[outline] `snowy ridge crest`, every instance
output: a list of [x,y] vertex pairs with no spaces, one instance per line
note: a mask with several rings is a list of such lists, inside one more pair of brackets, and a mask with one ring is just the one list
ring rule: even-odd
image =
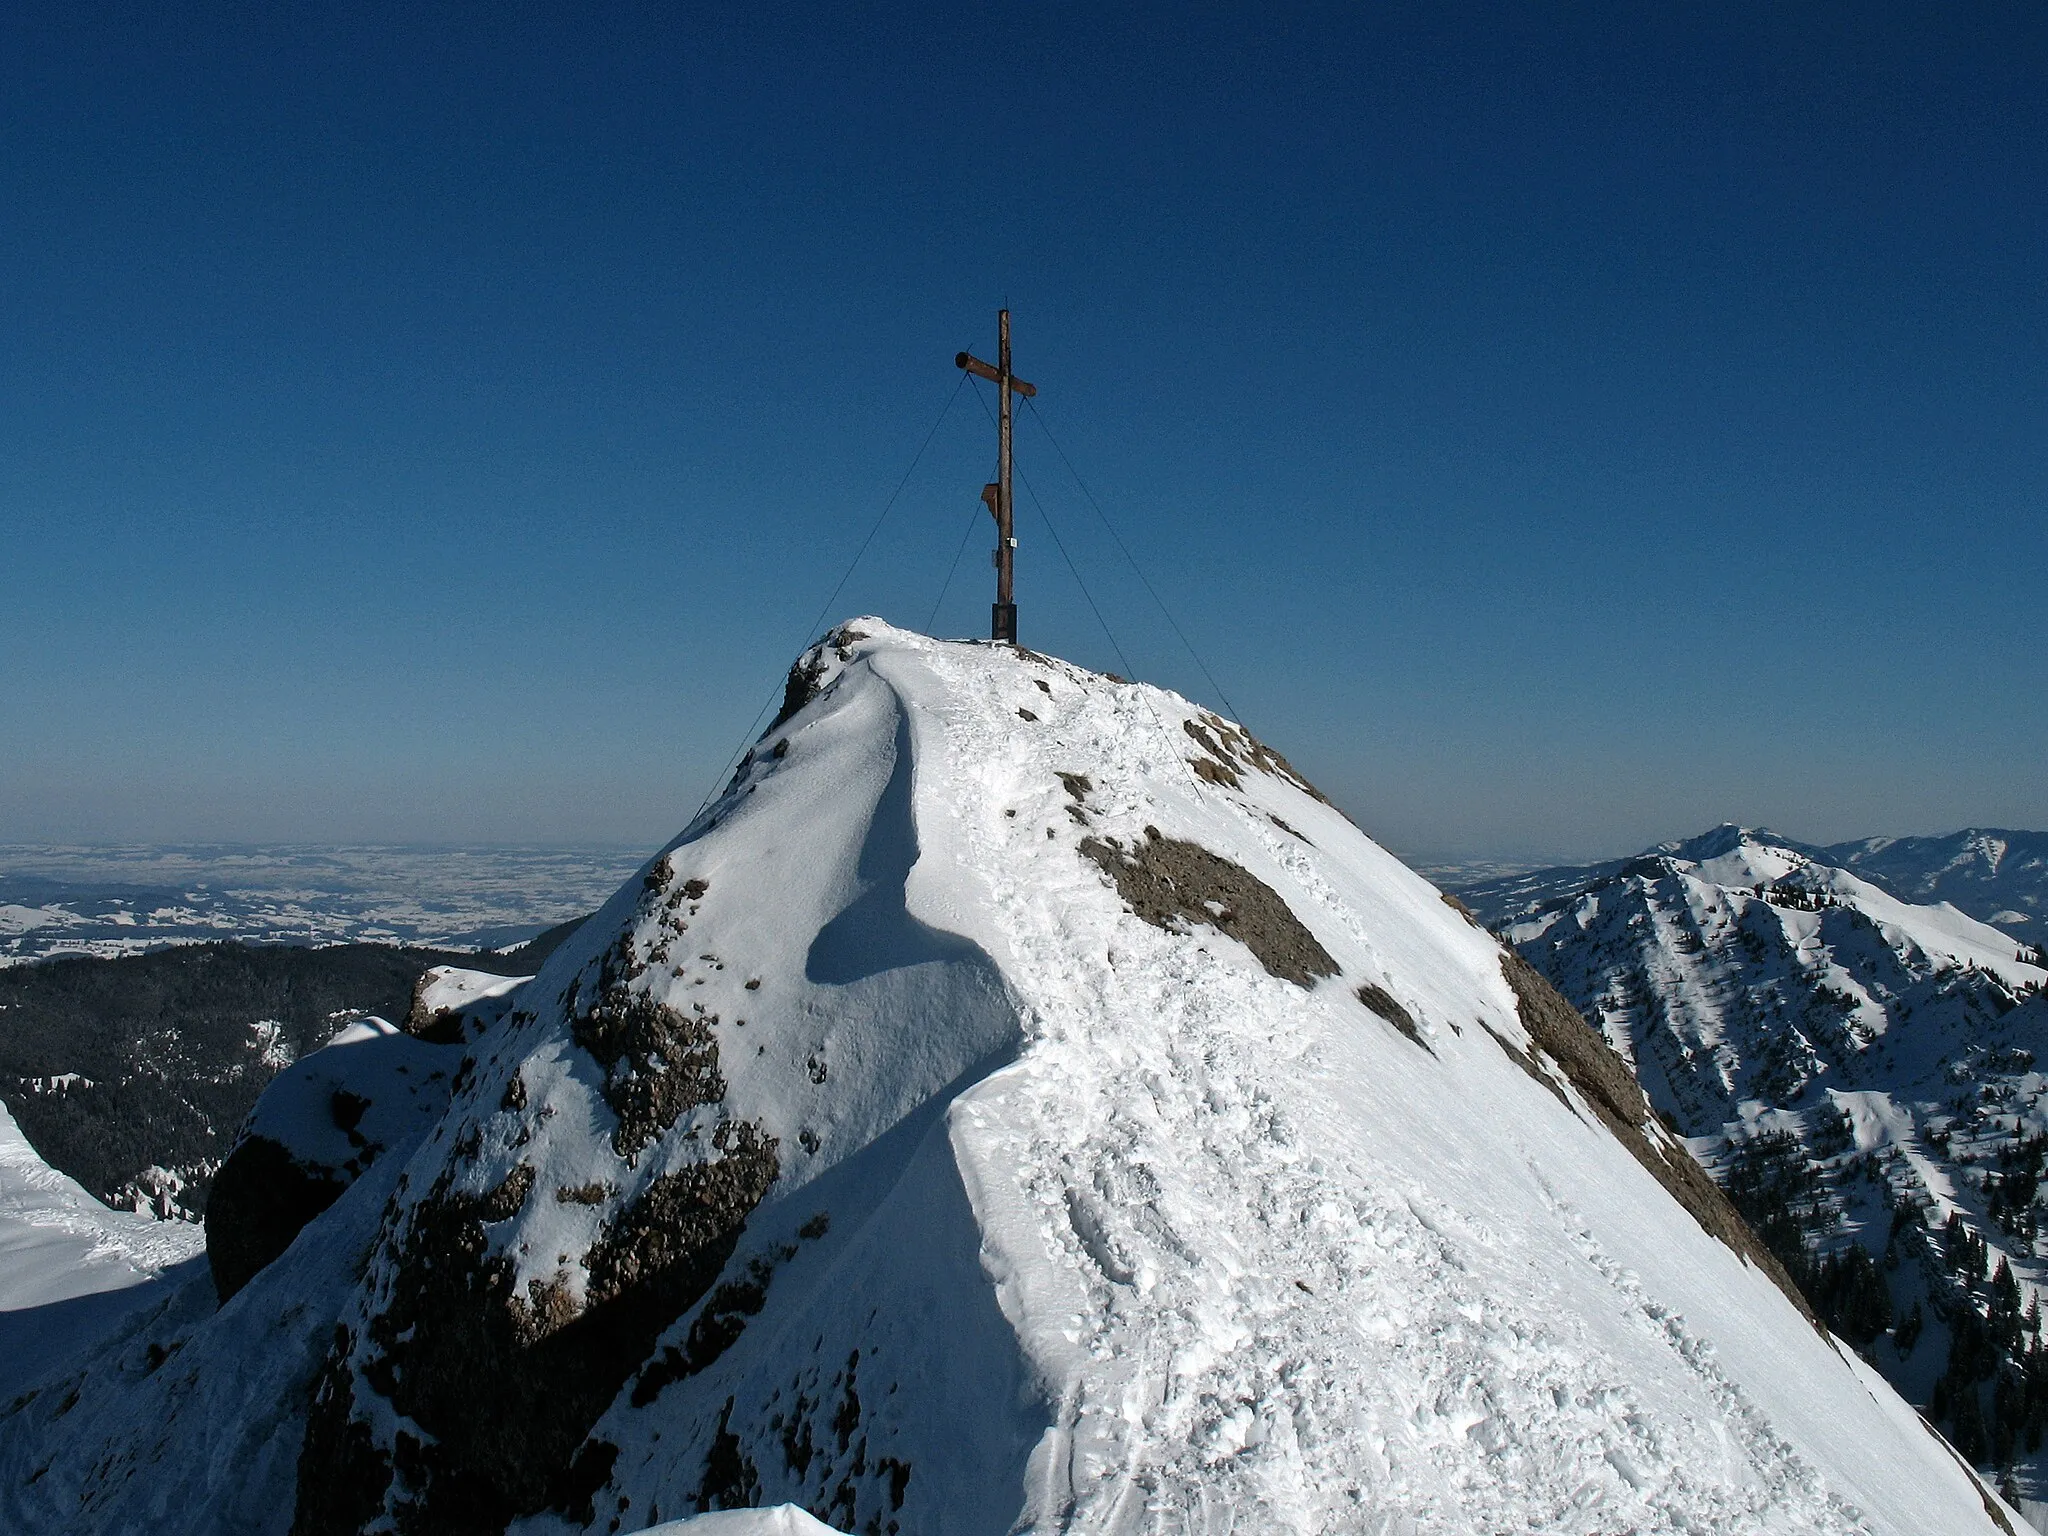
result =
[[[1639,1530],[1982,1532],[2007,1517],[1904,1405],[1801,1315],[1732,1231],[1715,1236],[1670,1191],[1688,1161],[1575,1018],[1483,928],[1373,843],[1249,733],[1173,695],[1009,648],[931,640],[864,619],[838,629],[793,668],[787,706],[715,803],[472,1034],[444,1116],[403,1163],[382,1157],[216,1315],[186,1301],[0,1423],[0,1510],[25,1530],[82,1507],[107,1528],[153,1507],[164,1530],[554,1532],[640,1528],[702,1511],[791,1503],[845,1532]],[[205,1507],[222,1465],[256,1466],[279,1514],[230,1528]],[[270,1402],[313,1399],[304,1422],[235,1405],[242,1336],[271,1339]],[[169,1447],[173,1498],[123,1475]],[[121,1365],[153,1348],[180,1363],[135,1383]]]

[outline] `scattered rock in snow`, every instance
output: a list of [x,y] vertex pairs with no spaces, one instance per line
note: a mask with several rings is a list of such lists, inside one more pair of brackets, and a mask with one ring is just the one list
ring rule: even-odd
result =
[[1177,922],[1206,924],[1243,942],[1270,974],[1307,988],[1316,978],[1339,974],[1336,962],[1273,889],[1239,865],[1192,842],[1166,836],[1148,826],[1144,841],[1127,847],[1118,839],[1084,838],[1078,849],[1107,873],[1135,916],[1157,927],[1171,929]]
[[621,983],[603,989],[595,1003],[574,1022],[574,1040],[605,1069],[604,1096],[618,1117],[612,1145],[631,1164],[643,1149],[688,1110],[722,1099],[725,1089],[718,1067],[715,1014],[681,1012]]
[[404,1022],[405,1033],[435,1044],[459,1044],[473,1041],[510,1011],[518,993],[529,978],[474,971],[452,966],[436,966],[424,971],[415,984]]
[[[608,1221],[586,1255],[581,1302],[563,1277],[516,1292],[513,1259],[492,1251],[490,1228],[517,1215],[534,1185],[526,1164],[481,1198],[460,1195],[447,1175],[413,1210],[393,1265],[393,1286],[370,1324],[368,1351],[346,1332],[338,1339],[313,1414],[299,1470],[297,1536],[357,1530],[355,1523],[328,1524],[325,1508],[353,1509],[350,1490],[360,1485],[404,1489],[394,1503],[401,1532],[500,1532],[510,1519],[552,1508],[574,1513],[606,1479],[610,1466],[588,1440],[591,1426],[644,1360],[660,1331],[705,1293],[729,1258],[747,1217],[777,1176],[776,1145],[750,1125],[723,1122],[717,1161],[691,1164],[654,1180],[637,1200]],[[432,1438],[424,1441],[401,1430],[389,1452],[358,1430],[363,1385]]]
[[1410,1040],[1426,1050],[1430,1049],[1412,1015],[1384,987],[1368,983],[1357,988],[1356,996],[1367,1008],[1392,1025]]

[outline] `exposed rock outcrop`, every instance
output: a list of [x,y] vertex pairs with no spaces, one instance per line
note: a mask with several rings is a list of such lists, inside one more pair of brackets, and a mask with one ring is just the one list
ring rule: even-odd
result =
[[265,1091],[240,1139],[216,1176],[206,1224],[207,1255],[218,1298],[224,1304],[288,1247],[305,1225],[330,1207],[346,1188],[380,1156],[415,1145],[445,1111],[460,1052],[403,1034],[381,1020],[367,1019],[346,1026],[323,1047],[285,1068]]

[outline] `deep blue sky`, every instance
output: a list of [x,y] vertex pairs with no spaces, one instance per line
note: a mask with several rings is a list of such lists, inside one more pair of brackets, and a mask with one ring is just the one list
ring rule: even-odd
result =
[[[1053,428],[1244,716],[1388,844],[1412,854],[1609,854],[1734,818],[1814,839],[2048,822],[2048,517],[2048,13],[2035,3],[1910,6],[886,7],[449,6],[7,7],[0,44],[0,839],[612,840],[651,844],[680,825],[762,701],[957,382],[952,353],[989,350],[1001,301]],[[962,395],[836,609],[924,627],[994,454],[986,418]],[[1141,674],[1208,698],[1206,687],[1027,417],[1019,459]],[[1097,667],[1119,664],[1021,491],[1022,638]],[[984,633],[990,574],[978,526],[936,627]]]

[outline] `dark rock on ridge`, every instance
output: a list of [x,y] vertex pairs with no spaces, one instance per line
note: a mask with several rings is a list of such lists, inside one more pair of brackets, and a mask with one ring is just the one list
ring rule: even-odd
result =
[[1541,1058],[1554,1062],[1614,1136],[1709,1233],[1768,1276],[1802,1314],[1819,1326],[1810,1304],[1785,1269],[1756,1236],[1720,1188],[1684,1147],[1658,1127],[1654,1141],[1650,1130],[1653,1112],[1629,1067],[1544,976],[1512,949],[1502,948],[1501,969],[1517,999],[1517,1013],[1539,1059],[1533,1059],[1496,1035],[1503,1047],[1532,1078],[1563,1098],[1556,1084],[1543,1070]]
[[[314,1406],[299,1467],[294,1536],[356,1532],[364,1523],[347,1490],[374,1484],[400,1532],[498,1532],[513,1519],[552,1508],[580,1515],[609,1474],[611,1448],[588,1438],[592,1425],[651,1353],[659,1333],[706,1294],[732,1256],[745,1222],[780,1173],[777,1141],[761,1127],[721,1116],[709,1130],[706,1158],[660,1174],[607,1218],[584,1254],[580,1297],[565,1272],[519,1281],[516,1255],[493,1246],[491,1229],[517,1216],[535,1192],[535,1169],[522,1160],[482,1195],[459,1187],[482,1153],[481,1122],[472,1117],[433,1187],[390,1224],[377,1261],[392,1277],[361,1333],[337,1333]],[[593,961],[588,1004],[569,1007],[569,1036],[604,1072],[602,1095],[617,1117],[611,1149],[629,1169],[647,1145],[689,1111],[720,1105],[726,1092],[712,1016],[674,1010],[635,986],[644,970],[624,940]],[[516,1064],[495,1100],[499,1145],[524,1146],[549,1110],[531,1102]],[[675,928],[682,904],[702,900],[709,885],[692,879],[664,902],[665,865],[645,881],[640,904]],[[384,1398],[400,1424],[387,1447],[368,1430],[364,1394]],[[605,1205],[611,1188],[543,1191],[550,1204]]]
[[1134,915],[1155,926],[1170,930],[1177,922],[1205,924],[1242,941],[1270,974],[1307,988],[1316,978],[1338,974],[1337,963],[1273,889],[1239,865],[1191,842],[1165,836],[1148,826],[1145,841],[1126,848],[1118,839],[1085,838],[1079,850],[1105,870]]
[[[515,1292],[512,1259],[489,1253],[487,1227],[514,1215],[532,1192],[533,1174],[525,1167],[481,1197],[464,1197],[442,1184],[415,1208],[394,1263],[398,1282],[371,1326],[368,1352],[338,1337],[315,1404],[300,1465],[294,1536],[340,1536],[363,1528],[348,1491],[362,1483],[403,1489],[393,1506],[402,1532],[499,1532],[512,1518],[570,1504],[577,1496],[579,1461],[590,1427],[651,1350],[658,1333],[705,1293],[728,1261],[747,1217],[779,1171],[775,1146],[749,1126],[728,1124],[723,1157],[664,1176],[609,1223],[589,1254],[589,1280],[580,1310],[561,1283],[532,1282],[524,1297]],[[427,1441],[401,1430],[390,1457],[360,1433],[355,1398],[367,1388],[433,1438]]]
[[304,1226],[332,1205],[346,1187],[344,1179],[296,1160],[286,1148],[265,1136],[245,1137],[215,1176],[206,1226],[206,1254],[218,1298],[224,1305],[261,1270],[283,1253]]
[[323,1212],[380,1156],[415,1145],[446,1110],[460,1053],[366,1021],[349,1027],[331,1042],[284,1069],[268,1086],[235,1148],[218,1173],[206,1227],[208,1257],[218,1297],[223,1304],[284,1251],[307,1223]]

